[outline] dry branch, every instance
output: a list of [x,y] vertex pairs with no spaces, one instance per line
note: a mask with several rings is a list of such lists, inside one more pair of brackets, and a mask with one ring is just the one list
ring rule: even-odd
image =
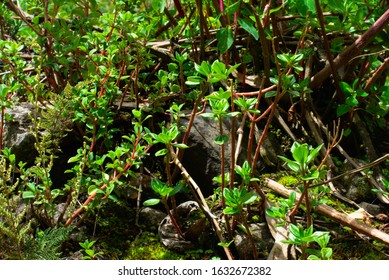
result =
[[[204,213],[212,222],[214,226],[216,234],[221,242],[225,242],[221,229],[218,222],[215,217],[211,212],[202,193],[200,188],[181,163],[178,159],[176,155],[174,155],[174,163],[179,167],[181,171],[183,176],[185,177],[193,191],[196,193],[200,201],[199,205],[201,209],[202,209]],[[223,246],[223,248],[225,252],[228,259],[232,261],[233,257],[228,247]]]
[[[357,220],[337,211],[328,205],[322,204],[323,205],[315,206],[312,208],[314,212],[327,217],[345,226],[349,227],[353,230],[360,233],[370,237],[374,239],[387,245],[389,245],[389,235],[377,229],[371,227]],[[267,187],[268,187],[275,192],[284,197],[289,197],[292,191],[287,189],[282,185],[270,179],[266,179]],[[296,197],[297,201],[300,197],[300,194],[296,192]]]

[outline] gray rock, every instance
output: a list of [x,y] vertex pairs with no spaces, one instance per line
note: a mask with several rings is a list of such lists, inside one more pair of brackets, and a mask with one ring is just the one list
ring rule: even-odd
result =
[[359,206],[366,210],[368,213],[374,216],[376,216],[383,213],[387,213],[388,211],[383,207],[382,206],[369,203],[365,202],[361,202],[360,204],[359,202]]
[[[221,134],[219,128],[214,119],[206,118],[200,116],[195,117],[194,122],[189,135],[188,142],[189,147],[185,152],[182,162],[184,166],[196,182],[201,188],[205,196],[213,194],[213,188],[220,186],[212,180],[221,174],[221,146],[216,144],[213,140]],[[278,160],[277,155],[280,154],[281,148],[275,137],[271,132],[267,132],[261,147],[261,155],[256,165],[256,174],[266,166],[276,166]],[[242,144],[238,159],[238,165],[241,165],[247,158],[248,128],[243,135]],[[225,172],[229,172],[231,155],[231,140],[224,145],[225,151]],[[224,134],[230,137],[231,119],[226,119],[222,124]],[[179,126],[187,127],[189,119],[183,117]],[[259,138],[261,131],[258,129],[256,138]],[[237,130],[240,124],[237,122],[235,126]],[[253,154],[255,151],[256,146],[254,143]],[[209,109],[205,112],[211,112]]]
[[[68,214],[65,209],[66,206],[66,203],[59,203],[55,208],[55,212],[53,218],[53,222],[56,226],[58,223],[59,222],[66,221],[68,217]],[[58,221],[63,212],[64,214],[62,218],[63,219],[62,221]],[[65,210],[65,213],[64,211]]]
[[[345,192],[345,196],[351,200],[355,201],[357,203],[364,201],[368,201],[374,199],[374,194],[371,189],[368,179],[364,176],[363,176],[358,173],[347,175],[341,178],[339,182],[342,186],[341,189]],[[354,169],[354,167],[345,160],[344,166],[345,170],[343,172]],[[367,164],[357,159],[353,159],[361,165]]]
[[13,109],[6,109],[5,113],[11,116],[11,120],[6,122],[4,127],[3,142],[4,147],[12,148],[12,152],[15,154],[17,162],[22,161],[31,164],[34,162],[37,152],[34,146],[35,142],[35,138],[31,132],[32,123],[29,115],[33,112],[34,108],[32,104],[26,102],[22,102],[16,105],[15,105]]
[[[256,224],[249,224],[251,234],[254,238],[256,250],[259,259],[267,259],[267,257],[272,248],[274,241],[269,231],[268,227],[266,223],[260,223]],[[234,243],[236,247],[238,253],[239,259],[253,259],[253,250],[252,245],[246,233],[239,231],[235,236]]]
[[[168,249],[173,250],[180,252],[183,252],[187,250],[195,249],[194,242],[185,239],[178,234],[169,216],[166,216],[162,221],[158,229],[159,236],[161,241]],[[178,221],[184,222],[183,221],[188,218],[193,211],[198,211],[199,207],[196,201],[187,201],[177,206],[175,215]],[[182,230],[183,232],[183,228],[179,228]]]
[[72,252],[70,256],[65,259],[67,260],[82,260],[83,256],[83,254],[79,251],[77,251],[73,253]]
[[[189,135],[188,144],[190,148],[185,150],[185,154],[182,163],[189,173],[200,186],[205,195],[209,195],[213,193],[213,189],[218,185],[213,180],[213,178],[221,175],[221,146],[216,144],[214,140],[220,133],[215,121],[209,118],[204,118],[200,116],[196,116]],[[225,172],[228,172],[229,168],[229,160],[231,157],[230,141],[224,145],[225,151]],[[223,130],[225,134],[229,134],[230,124],[227,120],[223,124]],[[180,126],[181,125],[187,127],[188,123],[188,119],[182,119]]]
[[145,226],[148,230],[152,230],[153,228],[157,229],[162,220],[166,217],[166,213],[163,213],[162,211],[149,207],[145,207],[141,209],[140,208],[139,217],[139,221],[140,225]]

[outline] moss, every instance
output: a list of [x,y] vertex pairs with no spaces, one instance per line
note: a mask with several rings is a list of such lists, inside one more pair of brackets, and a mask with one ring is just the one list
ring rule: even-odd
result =
[[296,177],[289,175],[287,175],[282,177],[278,180],[278,184],[279,183],[285,186],[286,186],[286,187],[295,185],[299,183],[299,181]]
[[167,249],[161,244],[157,235],[148,232],[144,232],[138,239],[131,243],[128,253],[125,259],[130,260],[183,260],[184,256],[176,253]]
[[381,248],[366,241],[360,240],[355,239],[355,240],[346,241],[342,241],[338,243],[333,243],[328,246],[333,248],[333,259],[336,260],[388,260],[387,251],[388,253],[388,248]]
[[269,192],[266,193],[266,196],[269,201],[273,203],[276,203],[278,201],[279,197],[273,193],[269,191]]
[[203,249],[190,250],[182,254],[167,249],[160,241],[158,235],[148,232],[143,232],[138,239],[132,242],[128,251],[128,255],[124,258],[127,260],[188,260],[209,259],[213,257],[214,255],[213,251],[209,250],[204,251]]

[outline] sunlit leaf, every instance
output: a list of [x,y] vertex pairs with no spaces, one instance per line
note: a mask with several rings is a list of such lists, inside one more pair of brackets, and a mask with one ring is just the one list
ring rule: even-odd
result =
[[149,206],[158,205],[156,204],[160,203],[160,199],[154,198],[153,199],[149,199],[143,202],[143,205],[145,206]]

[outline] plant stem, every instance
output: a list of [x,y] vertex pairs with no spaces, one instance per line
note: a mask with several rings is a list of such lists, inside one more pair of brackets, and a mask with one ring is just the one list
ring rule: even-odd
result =
[[174,216],[171,212],[167,202],[166,199],[167,198],[162,198],[161,201],[163,204],[167,212],[169,217],[170,217],[171,221],[177,232],[183,239],[184,237],[184,236],[177,222],[177,221]]
[[252,246],[253,256],[256,261],[258,259],[258,255],[256,249],[254,237],[252,235],[249,226],[247,222],[247,218],[245,214],[243,213],[241,216],[243,224],[246,229],[246,232],[248,236]]
[[[224,171],[225,163],[225,153],[224,144],[219,145],[221,146],[221,185],[222,203],[222,207],[225,208],[225,200],[224,196],[225,180],[225,169]],[[219,119],[219,127],[220,135],[223,135],[223,132],[222,119]]]

